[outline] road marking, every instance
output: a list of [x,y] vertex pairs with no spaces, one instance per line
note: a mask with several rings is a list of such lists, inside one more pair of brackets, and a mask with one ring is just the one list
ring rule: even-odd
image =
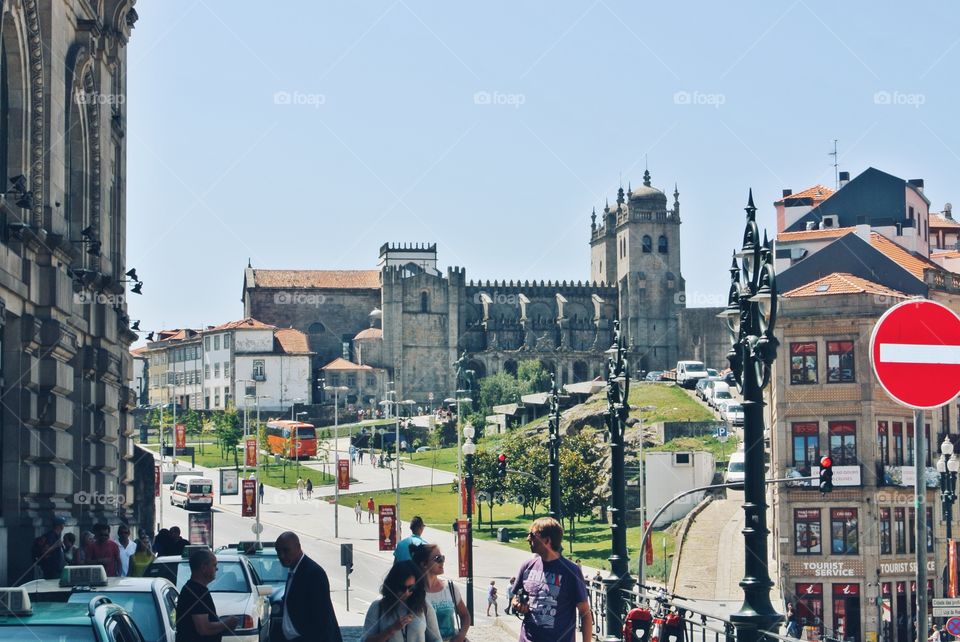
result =
[[879,358],[881,362],[896,363],[935,364],[943,364],[956,365],[960,364],[960,346],[950,345],[906,344],[887,344],[881,343],[879,347]]

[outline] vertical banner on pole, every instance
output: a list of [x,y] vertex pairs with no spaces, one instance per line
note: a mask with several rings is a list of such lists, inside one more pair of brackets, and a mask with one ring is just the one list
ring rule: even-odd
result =
[[469,542],[468,535],[468,523],[466,519],[457,520],[457,538],[458,560],[458,577],[467,577],[469,574],[468,554],[469,550],[468,546]]
[[[653,537],[653,533],[651,532],[645,543],[645,564],[650,567],[654,562],[654,557],[652,541]],[[649,521],[645,521],[644,527],[645,531],[649,526]]]
[[350,482],[350,463],[349,459],[338,459],[337,477],[338,490],[349,490]]
[[[466,484],[460,484],[460,494],[462,513],[465,514],[468,512],[467,496],[466,489]],[[476,486],[471,491],[471,496],[472,512],[475,513],[476,503]]]
[[396,545],[396,508],[392,505],[379,505],[379,522],[378,526],[379,532],[379,550],[384,551],[391,551],[395,549]]
[[953,598],[958,597],[958,574],[958,558],[957,560],[958,549],[956,540],[950,539],[947,543],[948,573],[948,587],[947,597]]
[[200,513],[192,512],[188,514],[188,520],[189,540],[191,545],[198,544],[213,547],[213,511]]
[[251,479],[243,479],[242,484],[243,491],[242,498],[242,516],[247,517],[256,517],[256,490],[257,480]]
[[185,424],[179,423],[175,425],[175,450],[186,450],[186,428]]
[[245,465],[248,467],[256,467],[257,463],[257,439],[247,439],[245,446],[246,457],[245,458]]
[[160,464],[155,464],[155,480],[154,478],[155,486],[155,497],[158,498],[161,496],[161,468]]

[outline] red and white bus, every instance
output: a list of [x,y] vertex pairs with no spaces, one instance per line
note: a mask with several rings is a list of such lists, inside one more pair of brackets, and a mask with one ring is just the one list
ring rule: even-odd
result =
[[267,422],[267,436],[268,446],[271,454],[280,454],[291,459],[297,459],[315,457],[317,452],[316,428],[311,424],[288,420],[275,420]]

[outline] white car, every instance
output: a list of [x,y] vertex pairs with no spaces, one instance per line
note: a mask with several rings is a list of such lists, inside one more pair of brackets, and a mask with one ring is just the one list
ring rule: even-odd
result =
[[724,483],[729,483],[736,484],[734,488],[742,489],[745,478],[745,453],[742,451],[738,451],[731,454],[724,477]]
[[744,422],[743,405],[739,401],[731,400],[722,401],[718,404],[721,419],[733,426],[742,426]]
[[93,596],[102,594],[107,596],[111,602],[120,606],[128,612],[140,631],[146,642],[175,642],[175,612],[178,595],[177,589],[168,579],[133,577],[107,577],[103,567],[98,565],[66,567],[60,580],[36,580],[25,583],[23,587],[29,592],[32,602],[50,602],[88,604]]
[[[218,614],[222,616],[234,615],[240,617],[241,623],[230,638],[231,642],[258,642],[262,637],[266,637],[269,629],[270,607],[269,598],[273,591],[271,586],[262,584],[259,578],[247,559],[235,551],[225,551],[216,552],[218,566],[215,578],[208,586]],[[172,556],[157,557],[146,570],[145,575],[151,577],[162,577],[173,580],[179,591],[191,576],[188,557],[192,549],[187,547],[182,557]]]

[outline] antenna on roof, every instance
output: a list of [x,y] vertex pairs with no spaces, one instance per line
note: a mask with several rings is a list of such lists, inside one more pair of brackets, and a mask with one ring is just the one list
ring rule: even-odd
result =
[[834,157],[834,161],[833,165],[835,172],[835,189],[839,190],[838,158],[837,144],[838,140],[834,138],[833,143],[833,151],[827,154]]

